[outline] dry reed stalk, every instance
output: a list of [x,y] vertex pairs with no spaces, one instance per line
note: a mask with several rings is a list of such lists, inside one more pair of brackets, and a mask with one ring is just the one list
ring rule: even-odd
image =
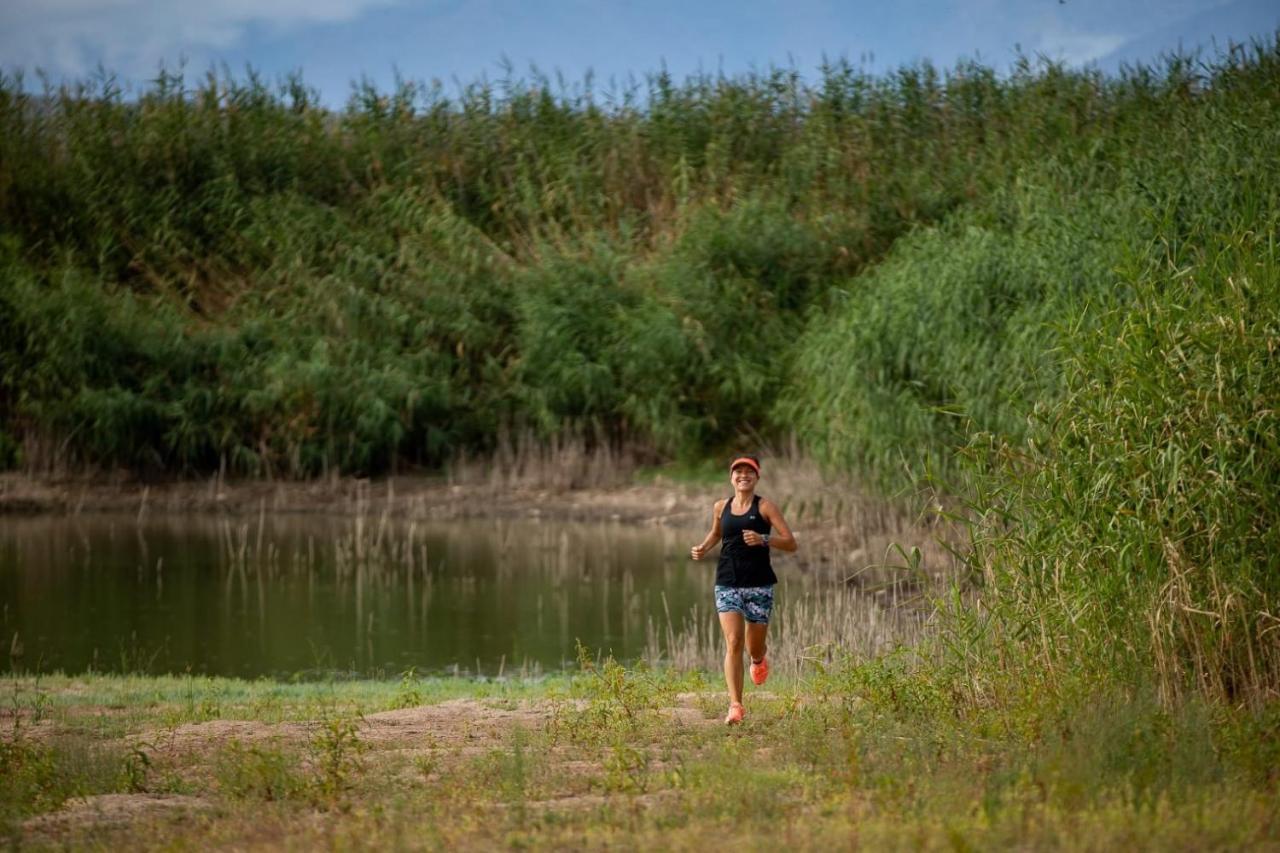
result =
[[597,489],[614,488],[630,484],[639,465],[646,455],[637,447],[616,444],[597,437],[592,441],[578,433],[557,434],[545,439],[540,438],[531,430],[523,430],[513,438],[508,430],[501,432],[496,446],[488,456],[481,457],[459,453],[447,467],[447,479],[450,485],[487,485],[495,492],[516,489],[536,489],[562,492],[577,489]]
[[962,562],[958,555],[967,539],[964,527],[944,508],[940,497],[930,491],[910,497],[882,498],[850,476],[826,473],[812,457],[805,456],[793,445],[766,456],[766,474],[759,489],[778,504],[801,545],[794,559],[797,567],[816,578],[850,584],[872,593],[885,589],[898,604],[929,589],[935,590],[956,577]]
[[[962,527],[946,518],[937,500],[931,494],[922,513],[905,500],[891,501],[872,496],[847,477],[832,477],[793,448],[764,455],[765,475],[760,489],[780,506],[801,547],[794,556],[777,554],[774,563],[781,580],[770,635],[770,655],[777,672],[798,676],[809,663],[830,661],[845,653],[864,660],[902,645],[914,645],[925,635],[934,613],[933,601],[955,581],[961,566]],[[709,598],[706,606],[696,606],[675,620],[668,613],[665,625],[648,625],[645,656],[651,663],[667,663],[679,669],[719,669],[725,649]]]
[[[783,581],[779,586],[769,637],[769,656],[774,672],[786,677],[800,676],[811,663],[827,664],[847,654],[858,660],[872,658],[898,647],[913,645],[923,636],[929,620],[921,612],[887,605],[851,586]],[[647,624],[644,659],[652,665],[669,665],[679,670],[717,671],[724,659],[724,643],[713,610],[708,606],[696,605],[676,623],[668,613],[666,626]]]

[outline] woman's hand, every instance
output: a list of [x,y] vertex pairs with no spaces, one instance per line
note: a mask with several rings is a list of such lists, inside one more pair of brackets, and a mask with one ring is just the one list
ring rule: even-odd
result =
[[700,560],[705,556],[709,549],[707,546],[699,544],[691,547],[691,558],[696,561]]
[[751,546],[761,546],[767,544],[761,534],[755,531],[748,530],[743,532],[743,539],[746,545]]

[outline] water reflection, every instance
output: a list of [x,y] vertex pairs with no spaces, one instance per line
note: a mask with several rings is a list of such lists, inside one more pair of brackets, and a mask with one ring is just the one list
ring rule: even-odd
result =
[[642,653],[650,621],[665,625],[668,612],[681,614],[709,594],[713,566],[687,560],[688,532],[605,524],[493,521],[439,522],[358,516],[337,518],[263,514],[256,518],[94,516],[0,519],[0,664],[29,670],[190,672],[247,676],[283,676],[312,671],[392,674],[406,670],[503,672],[560,667],[574,656],[575,641],[630,659]]

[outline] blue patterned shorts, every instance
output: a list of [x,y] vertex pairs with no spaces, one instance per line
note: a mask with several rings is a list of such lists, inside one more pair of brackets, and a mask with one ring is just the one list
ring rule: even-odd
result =
[[716,585],[714,589],[717,613],[734,612],[742,613],[748,622],[768,624],[774,600],[774,586],[750,587],[732,587]]

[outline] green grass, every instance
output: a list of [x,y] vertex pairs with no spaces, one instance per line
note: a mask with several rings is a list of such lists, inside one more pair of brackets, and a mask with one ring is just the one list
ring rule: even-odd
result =
[[137,712],[142,720],[160,718],[173,725],[214,719],[253,720],[275,723],[309,719],[328,709],[356,715],[414,705],[432,704],[459,698],[520,700],[566,692],[570,685],[566,676],[550,676],[528,680],[513,679],[484,681],[446,677],[423,677],[407,671],[400,680],[302,681],[252,680],[208,676],[158,675],[74,675],[54,674],[11,679],[3,701],[6,708],[25,711],[39,719],[61,711],[86,706],[99,706],[124,713],[125,721]]

